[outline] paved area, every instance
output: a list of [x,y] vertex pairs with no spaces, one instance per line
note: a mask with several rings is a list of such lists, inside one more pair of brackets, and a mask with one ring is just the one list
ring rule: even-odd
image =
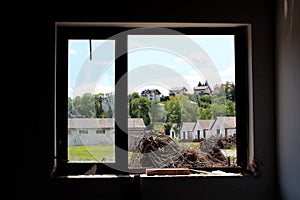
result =
[[236,150],[226,149],[221,149],[221,151],[226,157],[230,156],[231,157],[236,157]]

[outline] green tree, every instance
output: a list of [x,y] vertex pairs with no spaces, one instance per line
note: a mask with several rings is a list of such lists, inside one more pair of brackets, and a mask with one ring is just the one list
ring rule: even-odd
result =
[[227,99],[235,102],[235,86],[234,84],[227,81],[226,84],[222,85],[224,87],[226,98]]
[[151,101],[147,98],[141,96],[137,93],[135,91],[130,97],[129,109],[129,113],[131,118],[143,118],[144,122],[146,126],[150,124],[151,123],[150,119],[150,115],[149,113],[151,105]]
[[216,117],[222,116],[226,116],[226,106],[227,105],[223,104],[212,103],[211,107],[212,113],[212,118],[215,119],[216,119]]
[[73,104],[72,98],[70,97],[68,97],[68,118],[72,118],[75,117],[75,116],[72,110]]
[[100,94],[95,94],[94,97],[95,112],[96,118],[105,118],[105,113],[102,107],[103,95],[104,94],[98,93]]
[[166,115],[164,110],[164,106],[162,103],[162,105],[157,102],[158,101],[153,101],[155,102],[152,102],[150,110],[151,123],[159,122],[163,122],[165,121],[165,117]]
[[199,107],[199,114],[198,119],[204,119],[202,120],[207,119],[212,119],[212,110],[210,104],[208,105],[210,106],[204,107]]
[[236,105],[234,101],[228,100],[226,102],[226,116],[235,116],[236,114]]
[[197,96],[199,95],[193,94],[187,94],[186,97],[187,95],[189,100],[197,103],[198,101],[197,97],[198,98]]
[[179,101],[181,105],[181,121],[188,122],[193,122],[197,120],[199,113],[198,107],[196,102],[192,101],[189,100],[188,96],[180,94],[176,96]]
[[208,94],[204,95],[199,95],[197,96],[198,104],[199,108],[198,106],[199,112],[198,119],[211,119],[212,115],[211,105],[212,99],[211,95],[207,95]]
[[[175,123],[179,126],[181,122],[181,106],[180,102],[176,96],[170,96],[168,101],[166,101],[165,106],[165,110],[167,114],[167,120],[165,121],[169,122],[169,125]],[[165,128],[169,128],[171,127],[167,127]]]

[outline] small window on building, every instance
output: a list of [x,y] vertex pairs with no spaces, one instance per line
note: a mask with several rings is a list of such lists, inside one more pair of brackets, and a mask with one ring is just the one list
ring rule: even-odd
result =
[[96,132],[98,134],[104,134],[105,132],[105,131],[101,129],[97,129]]

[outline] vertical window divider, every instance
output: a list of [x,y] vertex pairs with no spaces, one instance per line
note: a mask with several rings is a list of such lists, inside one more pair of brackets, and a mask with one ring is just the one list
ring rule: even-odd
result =
[[115,74],[115,133],[115,144],[116,168],[122,171],[119,173],[127,172],[128,170],[128,110],[128,96],[127,92],[128,84],[128,77],[127,72],[128,68],[127,63],[127,35],[123,35],[116,38],[115,57],[115,69],[116,67]]

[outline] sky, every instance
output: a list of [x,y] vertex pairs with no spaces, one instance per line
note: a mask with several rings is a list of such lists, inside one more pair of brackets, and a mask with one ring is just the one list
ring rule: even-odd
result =
[[[128,93],[136,92],[140,92],[145,89],[159,89],[163,95],[168,95],[168,91],[173,87],[186,87],[189,93],[193,93],[193,87],[197,86],[200,80],[203,84],[206,80],[212,88],[214,85],[228,82],[234,82],[235,76],[234,49],[234,36],[230,35],[209,35],[193,36],[181,35],[177,36],[171,35],[164,36],[150,35],[128,35]],[[121,55],[115,55],[114,48],[115,44],[114,40],[92,40],[92,58],[90,61],[89,40],[69,40],[69,59],[68,66],[69,72],[68,77],[69,97],[79,96],[86,92],[95,93],[103,93],[114,92],[114,86],[115,82],[114,75],[115,70],[114,59]]]

